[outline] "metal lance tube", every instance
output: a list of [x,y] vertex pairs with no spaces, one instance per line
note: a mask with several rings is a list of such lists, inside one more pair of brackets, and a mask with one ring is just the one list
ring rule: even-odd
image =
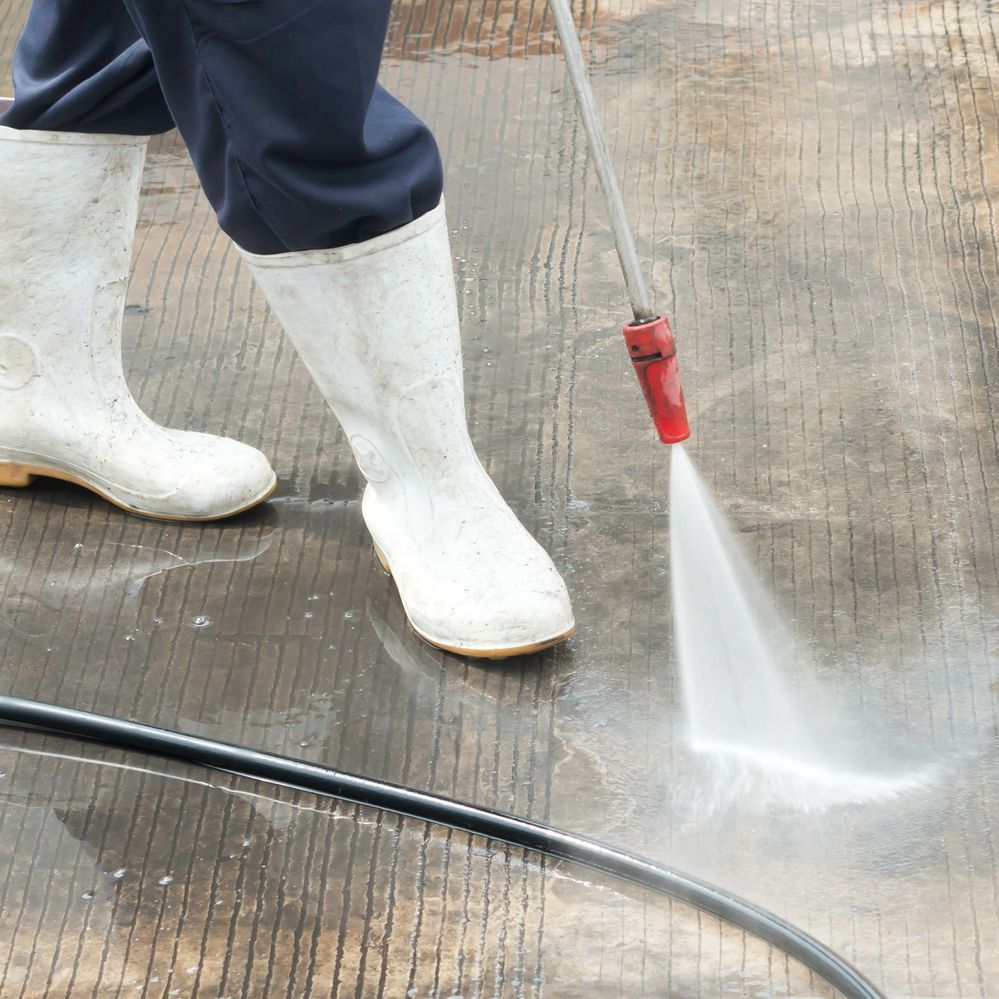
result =
[[641,271],[637,251],[630,227],[618,180],[609,155],[601,122],[587,74],[583,53],[568,0],[548,0],[560,38],[568,73],[575,95],[579,113],[587,135],[590,152],[605,196],[617,250],[626,284],[631,306],[636,322],[646,322],[655,318],[656,314]]
[[607,148],[602,126],[588,78],[582,50],[568,0],[548,0],[560,38],[566,65],[588,141],[590,152],[603,190],[634,319],[623,330],[629,353],[660,440],[667,444],[678,443],[690,436],[672,331],[665,317],[657,315],[643,277],[619,185]]

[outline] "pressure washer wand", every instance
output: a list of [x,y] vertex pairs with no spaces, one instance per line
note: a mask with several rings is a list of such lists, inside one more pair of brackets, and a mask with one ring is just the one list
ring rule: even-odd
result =
[[636,247],[628,222],[620,187],[607,148],[601,123],[586,71],[583,53],[568,0],[548,0],[560,38],[566,65],[588,141],[590,152],[603,190],[634,319],[623,327],[625,340],[660,440],[668,444],[678,443],[690,436],[672,331],[666,318],[656,314],[641,271]]

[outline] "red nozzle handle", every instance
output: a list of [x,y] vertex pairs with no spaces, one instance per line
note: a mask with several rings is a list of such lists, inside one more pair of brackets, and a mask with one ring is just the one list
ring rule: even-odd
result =
[[649,321],[627,324],[623,330],[629,353],[660,440],[667,444],[679,443],[690,436],[673,335],[666,317],[657,317]]

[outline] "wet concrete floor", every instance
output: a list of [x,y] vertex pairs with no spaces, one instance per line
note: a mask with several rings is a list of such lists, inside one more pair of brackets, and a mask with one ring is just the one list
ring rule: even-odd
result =
[[[990,3],[835,0],[605,0],[576,4],[599,98],[645,259],[677,332],[694,436],[688,448],[768,587],[810,645],[818,677],[854,708],[855,745],[871,775],[885,770],[885,751],[939,768],[932,787],[872,803],[802,804],[767,795],[740,771],[713,771],[689,746],[672,642],[667,507],[669,452],[655,444],[617,329],[627,312],[607,223],[541,1],[398,2],[383,78],[435,127],[448,164],[448,201],[464,326],[471,432],[496,483],[567,574],[580,628],[562,649],[522,661],[477,666],[431,650],[407,631],[392,584],[376,565],[357,508],[361,482],[339,431],[211,215],[176,136],[155,139],[149,159],[126,326],[127,371],[138,399],[161,423],[232,434],[265,450],[281,481],[268,507],[218,527],[173,526],[135,520],[67,485],[0,494],[0,679],[4,690],[276,750],[515,811],[643,852],[707,878],[789,917],[855,962],[892,996],[999,995],[999,880],[997,876],[999,560],[991,503],[999,490],[996,201],[999,196],[999,12]],[[819,995],[825,988],[775,952],[694,912],[576,870],[408,821],[135,755],[4,730],[0,747],[0,994],[478,996]],[[0,8],[0,72],[5,75],[26,2]]]

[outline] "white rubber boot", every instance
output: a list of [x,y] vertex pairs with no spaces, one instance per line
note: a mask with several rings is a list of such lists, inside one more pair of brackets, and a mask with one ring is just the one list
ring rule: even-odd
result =
[[267,460],[258,450],[232,440],[161,428],[144,415],[130,394],[121,368],[121,328],[146,141],[134,137],[15,130],[0,126],[0,486],[26,486],[38,475],[79,483],[130,512],[163,519],[206,520],[230,516],[262,502],[277,482]]
[[469,437],[465,421],[460,336],[444,204],[401,229],[362,243],[337,249],[264,256],[243,253],[268,300],[346,432],[358,464],[368,483],[361,508],[382,563],[393,574],[410,622],[419,635],[435,646],[467,656],[498,658],[537,651],[567,638],[575,628],[567,589],[549,557],[517,520],[480,464]]

